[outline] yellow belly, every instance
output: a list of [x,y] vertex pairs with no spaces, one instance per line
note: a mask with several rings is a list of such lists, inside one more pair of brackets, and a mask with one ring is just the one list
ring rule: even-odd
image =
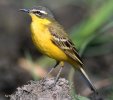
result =
[[47,27],[43,27],[39,28],[35,27],[37,25],[31,25],[32,35],[33,42],[34,42],[36,47],[38,48],[40,52],[50,57],[59,61],[66,61],[68,58],[66,54],[59,48],[54,44],[53,44],[51,40],[51,36],[49,32]]

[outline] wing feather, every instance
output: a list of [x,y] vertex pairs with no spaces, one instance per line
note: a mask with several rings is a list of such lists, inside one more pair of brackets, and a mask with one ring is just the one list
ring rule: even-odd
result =
[[81,59],[80,56],[79,56],[77,51],[74,45],[71,40],[70,40],[68,36],[62,27],[63,26],[61,26],[57,23],[53,24],[50,24],[49,26],[49,30],[53,38],[52,37],[52,42],[56,45],[62,50],[64,51],[66,55],[70,57],[72,59],[76,61],[81,65],[83,64]]

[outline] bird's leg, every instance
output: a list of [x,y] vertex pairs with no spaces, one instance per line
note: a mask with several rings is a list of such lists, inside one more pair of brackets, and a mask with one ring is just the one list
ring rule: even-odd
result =
[[56,84],[62,71],[63,67],[61,67],[55,79],[54,85],[55,84]]
[[58,61],[56,63],[47,74],[44,78],[45,80],[51,72],[61,63]]
[[60,66],[60,69],[55,79],[54,83],[50,86],[49,85],[49,89],[53,88],[53,86],[54,88],[58,80],[61,73],[64,66],[64,62],[60,61],[62,62],[59,62],[57,66]]
[[64,66],[64,62],[60,62],[59,65],[60,65],[60,69],[55,79],[54,85],[55,84],[56,84],[58,80],[61,73]]

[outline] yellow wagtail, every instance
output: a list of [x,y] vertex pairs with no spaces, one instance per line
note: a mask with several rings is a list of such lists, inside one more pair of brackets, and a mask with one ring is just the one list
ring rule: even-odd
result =
[[[59,73],[61,72],[63,65],[64,67],[64,62],[66,62],[70,63],[73,67],[75,69],[76,69],[81,72],[81,73],[84,77],[86,80],[92,91],[96,92],[96,90],[94,86],[91,82],[84,70],[83,67],[84,66],[82,61],[78,54],[76,49],[73,43],[63,28],[55,19],[53,15],[47,8],[40,6],[36,7],[38,8],[28,9],[19,9],[22,11],[26,12],[31,16],[32,20],[31,26],[32,36],[33,41],[35,45],[41,53],[42,53],[56,60],[57,62],[56,64],[50,72],[57,66],[60,65],[61,67]],[[59,75],[58,73],[56,80],[57,78],[58,80]]]

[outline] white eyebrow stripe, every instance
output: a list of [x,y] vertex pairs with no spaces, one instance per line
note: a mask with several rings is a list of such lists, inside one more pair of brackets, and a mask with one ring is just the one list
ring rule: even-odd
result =
[[34,11],[38,11],[35,9],[31,10]]
[[34,10],[31,11],[35,11],[33,12],[38,11],[44,14],[47,14],[47,12],[43,10],[32,9]]
[[41,13],[46,14],[48,13],[42,10],[40,10]]

